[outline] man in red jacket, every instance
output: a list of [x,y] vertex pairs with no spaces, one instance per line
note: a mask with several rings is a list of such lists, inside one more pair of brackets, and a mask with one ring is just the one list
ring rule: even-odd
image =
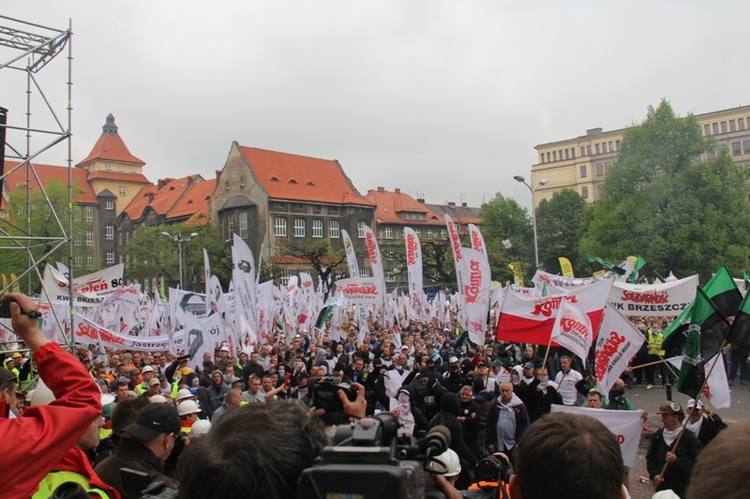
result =
[[12,330],[34,354],[40,376],[58,399],[50,405],[29,408],[18,419],[0,419],[0,439],[3,443],[3,451],[0,455],[0,469],[3,477],[2,494],[4,498],[26,498],[32,495],[40,482],[68,453],[102,411],[100,391],[79,360],[56,344],[48,341],[38,328],[38,318],[28,316],[37,311],[36,304],[28,296],[18,293],[6,293],[0,300],[15,300],[10,305]]

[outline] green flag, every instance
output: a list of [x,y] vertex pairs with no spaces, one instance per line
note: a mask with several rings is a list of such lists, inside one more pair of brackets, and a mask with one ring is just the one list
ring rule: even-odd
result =
[[693,324],[688,327],[686,334],[686,339],[683,351],[683,357],[679,376],[678,387],[678,391],[687,395],[694,399],[699,392],[705,378],[705,372],[701,356],[701,329],[697,324]]
[[750,351],[750,292],[745,297],[740,306],[739,312],[733,322],[728,335],[728,341],[735,345]]
[[627,271],[613,264],[587,254],[588,261],[593,273],[595,274],[602,271],[611,271],[618,275],[622,275]]

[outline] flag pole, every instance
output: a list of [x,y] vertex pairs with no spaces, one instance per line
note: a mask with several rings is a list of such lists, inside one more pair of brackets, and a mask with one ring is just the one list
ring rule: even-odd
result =
[[[687,428],[687,423],[690,417],[695,410],[698,402],[705,388],[717,362],[721,359],[721,353],[728,342],[728,338],[724,338],[715,359],[703,381],[700,389],[694,399],[696,403],[690,409],[690,411],[683,422],[681,430],[672,448],[676,450]],[[670,463],[666,462],[662,470],[658,476],[663,479],[665,473]]]

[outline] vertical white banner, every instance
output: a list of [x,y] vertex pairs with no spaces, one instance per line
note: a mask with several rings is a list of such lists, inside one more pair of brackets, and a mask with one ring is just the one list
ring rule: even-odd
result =
[[458,297],[459,301],[458,306],[458,320],[461,326],[465,328],[468,327],[465,309],[466,302],[464,297],[465,277],[464,273],[465,269],[463,252],[464,248],[462,247],[458,231],[450,215],[445,214],[445,220],[453,253],[457,281]]
[[409,301],[411,308],[417,313],[419,320],[424,320],[423,279],[423,270],[421,246],[418,236],[414,230],[408,227],[404,227],[404,233],[409,293]]
[[[232,249],[234,288],[235,312],[238,318],[244,319],[244,323],[255,336],[259,330],[258,325],[258,302],[257,283],[255,273],[254,258],[251,250],[244,240],[235,233],[233,237],[233,244]],[[247,343],[247,330],[243,328],[241,342],[243,346]],[[242,324],[242,321],[237,320],[237,324]]]
[[465,279],[463,293],[467,319],[469,336],[472,342],[483,345],[485,341],[485,331],[487,323],[487,317],[489,310],[489,304],[491,284],[490,268],[486,256],[474,249],[462,248],[463,254],[462,265],[463,263]]

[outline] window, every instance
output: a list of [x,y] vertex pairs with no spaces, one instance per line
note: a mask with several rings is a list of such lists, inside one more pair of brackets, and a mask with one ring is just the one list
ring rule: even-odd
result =
[[81,236],[80,234],[76,234],[74,237],[74,246],[81,246]]
[[105,170],[107,171],[111,171],[111,165],[110,163],[106,163],[105,166]]
[[228,227],[230,238],[236,231],[236,219],[234,215],[232,215],[228,217]]
[[396,275],[394,271],[387,271],[384,277],[386,282],[396,282]]
[[605,142],[606,143],[602,143],[603,154],[604,153],[606,154],[608,151],[607,147],[607,143]]
[[93,270],[94,266],[93,257],[92,255],[87,255],[86,258],[86,265],[87,269],[92,270]]
[[108,264],[114,264],[115,260],[115,252],[112,250],[107,250],[105,254],[105,263]]
[[581,190],[582,194],[582,196],[584,199],[588,199],[588,188],[587,186],[583,186]]
[[603,184],[599,183],[601,184],[597,184],[597,198],[601,198],[603,193]]
[[597,164],[596,165],[596,176],[603,176],[604,174],[604,167],[603,163],[599,163]]
[[106,201],[105,202],[105,209],[108,210],[114,210],[115,204],[113,200],[108,200]]
[[613,147],[614,145],[613,141],[609,141],[609,148],[610,152],[615,152]]
[[74,257],[74,266],[77,267],[81,267],[82,265],[82,258],[80,255]]
[[704,126],[704,136],[709,136],[710,134],[710,126],[711,125],[707,124],[705,125]]
[[122,164],[118,164],[118,170],[119,172],[123,172],[124,170],[124,166]]
[[126,187],[124,186],[119,186],[119,195],[122,196],[126,196]]
[[332,221],[329,221],[329,238],[339,238],[340,236],[340,230],[339,221],[334,220],[330,220]]
[[733,120],[730,120],[729,123],[730,131],[732,132],[736,131],[736,122],[733,118]]
[[447,229],[442,229],[440,232],[440,238],[443,240],[447,240],[448,238],[448,234]]
[[89,246],[93,246],[94,244],[94,231],[92,230],[87,230],[86,233],[86,245]]
[[606,175],[608,175],[610,174],[611,166],[611,162],[605,162],[604,165],[604,171]]
[[565,149],[565,158],[566,160],[570,159],[570,149]]
[[426,233],[426,238],[429,240],[433,239],[433,233],[431,229],[428,229]]
[[590,145],[586,147],[586,151],[589,156],[592,154],[592,149]]
[[719,133],[719,124],[717,123],[713,123],[712,126],[713,133],[714,135],[718,135]]
[[122,246],[123,244],[123,231],[118,231],[118,242],[119,246]]
[[114,225],[106,225],[105,228],[105,239],[108,240],[114,240]]
[[241,212],[239,215],[240,222],[239,223],[239,230],[240,228],[239,236],[245,240],[248,236],[248,212]]
[[721,129],[722,133],[727,133],[727,123],[726,121],[722,121],[721,124]]
[[227,193],[230,189],[230,185],[228,181],[226,182],[225,183],[225,191],[227,191]]
[[294,237],[305,237],[305,220],[300,218],[295,218],[294,221]]
[[556,161],[558,160],[558,156],[557,151],[553,151],[553,161],[557,162]]
[[280,278],[281,282],[284,286],[288,285],[289,279],[292,277],[293,273],[291,269],[282,269],[280,273]]
[[358,233],[358,238],[365,238],[365,232],[364,228],[365,226],[365,222],[363,221],[358,221],[357,225]]
[[540,158],[539,162],[542,163],[546,162],[544,160],[544,153],[540,153]]
[[596,153],[598,156],[601,152],[601,146],[598,142],[595,146]]
[[584,146],[581,146],[581,156],[585,156],[585,151],[586,151]]
[[130,166],[130,173],[136,173],[136,167],[134,166]]
[[582,165],[581,167],[580,165],[580,177],[583,178],[587,178],[587,167],[586,165]]
[[571,148],[570,151],[571,151],[571,155],[572,159],[576,159],[575,148]]
[[366,267],[360,269],[360,277],[371,277],[371,269]]
[[314,219],[312,222],[312,237],[315,238],[322,238],[323,236],[323,221],[319,219]]
[[548,152],[546,154],[546,161],[547,163],[551,162],[551,154],[552,153]]
[[750,154],[750,140],[744,140],[743,143],[744,154]]
[[274,222],[274,235],[278,237],[285,237],[287,234],[287,228],[286,219],[282,217],[275,217]]
[[386,227],[384,230],[384,238],[387,239],[392,239],[393,237],[393,229],[390,227]]
[[88,222],[93,222],[94,220],[94,209],[91,207],[86,207],[85,210],[85,221]]
[[741,155],[741,143],[739,142],[733,142],[732,145],[732,152],[733,156],[737,156]]
[[239,184],[241,188],[245,186],[245,180],[244,178],[240,178],[240,180]]
[[73,211],[73,220],[76,222],[80,221],[81,217],[81,209],[80,207],[74,206]]
[[739,126],[739,130],[745,130],[745,122],[744,118],[739,118],[738,121]]

